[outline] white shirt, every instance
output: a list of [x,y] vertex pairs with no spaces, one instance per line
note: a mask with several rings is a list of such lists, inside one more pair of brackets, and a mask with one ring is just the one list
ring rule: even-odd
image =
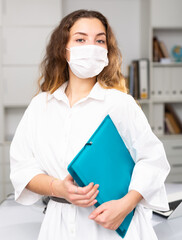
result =
[[[150,222],[147,212],[147,208],[153,208],[166,211],[168,207],[164,182],[168,174],[170,169],[162,143],[153,133],[147,120],[142,110],[137,104],[132,96],[115,89],[103,89],[98,82],[94,86],[87,97],[80,100],[70,107],[65,91],[68,82],[66,82],[52,94],[44,92],[34,97],[27,109],[17,129],[10,149],[11,171],[10,176],[15,189],[15,198],[17,202],[27,205],[35,203],[41,196],[26,189],[25,187],[32,178],[38,174],[44,173],[63,180],[68,175],[67,166],[84,145],[108,113],[111,117],[136,164],[135,165],[129,189],[135,190],[142,194],[143,199],[138,205],[131,223],[125,238],[127,240],[152,240],[157,239]],[[51,200],[48,205],[47,211],[39,235],[39,240],[56,240],[60,239],[91,240],[112,240],[121,238],[115,231],[107,229],[99,225],[88,217],[95,207],[82,208],[71,204],[58,203]]]

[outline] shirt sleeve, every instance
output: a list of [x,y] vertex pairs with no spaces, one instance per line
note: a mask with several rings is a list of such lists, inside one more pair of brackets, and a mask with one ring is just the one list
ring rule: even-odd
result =
[[32,178],[39,174],[45,173],[41,168],[33,153],[33,144],[32,131],[33,133],[35,119],[34,114],[34,108],[32,103],[30,103],[23,116],[17,128],[13,139],[10,148],[10,178],[14,187],[15,191],[15,200],[19,203],[26,205],[30,205],[34,203],[40,199],[41,195],[37,194],[26,189],[26,186]]
[[141,204],[146,207],[159,210],[168,210],[169,206],[168,205],[167,197],[164,183],[167,176],[170,170],[170,166],[167,160],[165,151],[162,143],[152,131],[147,119],[144,114],[142,110],[139,106],[135,101],[133,97],[129,95],[128,110],[127,110],[129,114],[127,120],[125,134],[125,140],[129,146],[129,150],[135,162],[135,166],[133,171],[132,178],[130,183],[129,190],[135,190],[139,192],[143,197],[143,198],[139,204]]

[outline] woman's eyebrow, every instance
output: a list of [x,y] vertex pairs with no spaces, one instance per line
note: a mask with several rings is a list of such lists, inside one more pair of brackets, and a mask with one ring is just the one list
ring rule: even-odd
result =
[[[87,36],[89,35],[83,32],[77,32],[72,35],[78,35],[76,34]],[[99,33],[95,36],[105,35],[106,37],[106,33],[102,32],[100,33]]]
[[76,34],[87,36],[89,35],[83,32],[77,32],[72,35],[78,35]]
[[102,32],[100,33],[99,33],[95,36],[105,35],[106,37],[106,33]]

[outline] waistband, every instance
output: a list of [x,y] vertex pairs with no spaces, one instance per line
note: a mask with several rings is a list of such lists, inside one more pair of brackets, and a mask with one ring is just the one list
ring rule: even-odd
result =
[[55,196],[50,196],[50,199],[56,202],[62,203],[71,204],[70,202],[63,198],[53,197]]

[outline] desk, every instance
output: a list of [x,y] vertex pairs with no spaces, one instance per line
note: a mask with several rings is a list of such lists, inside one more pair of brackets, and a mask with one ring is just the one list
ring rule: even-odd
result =
[[[162,217],[153,214],[152,221],[153,226],[156,233],[158,237],[158,240],[182,240],[182,217],[168,220]],[[169,195],[177,192],[182,192],[182,184],[166,184],[166,190]]]
[[[43,211],[45,207],[41,200],[35,204],[31,206],[24,206],[17,203],[13,200],[13,196],[9,196],[0,206],[0,239],[5,240],[33,240],[37,239],[42,221],[44,217]],[[182,240],[182,217],[174,219],[167,220],[154,214],[152,218],[152,223],[155,231],[158,237],[158,240]],[[167,184],[166,187],[167,193],[172,193],[182,191],[182,184]]]
[[42,201],[40,201],[33,205],[29,206],[24,206],[19,204],[14,201],[14,195],[12,195],[7,198],[0,206],[0,239],[5,240],[34,240],[38,238],[38,236],[42,221],[44,216],[43,211],[45,206],[43,205]]

